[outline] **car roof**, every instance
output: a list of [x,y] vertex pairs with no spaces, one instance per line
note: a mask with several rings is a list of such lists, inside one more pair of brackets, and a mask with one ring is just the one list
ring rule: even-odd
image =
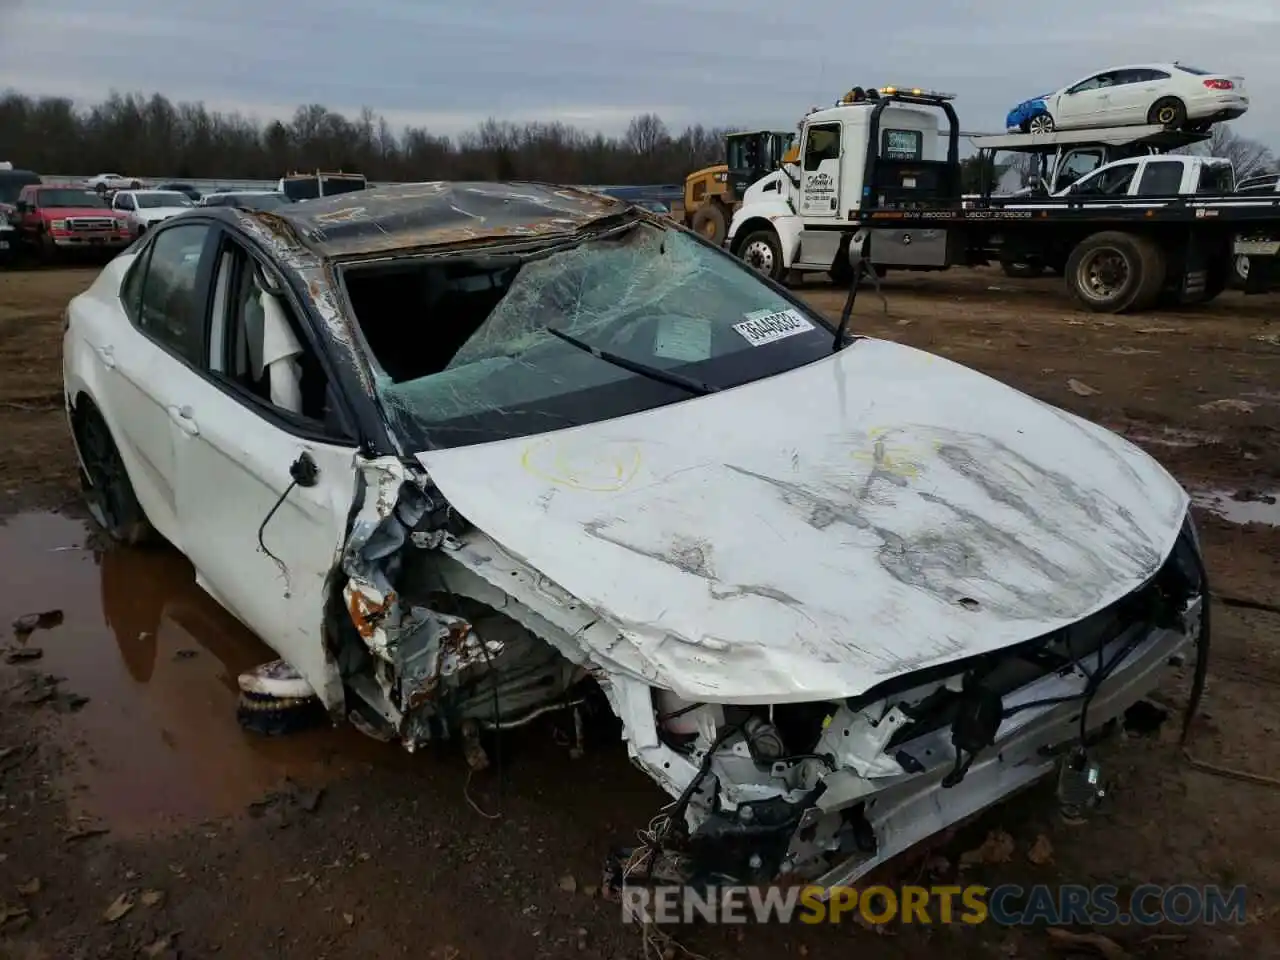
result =
[[384,186],[289,204],[268,214],[290,224],[303,244],[323,258],[383,253],[395,250],[439,246],[471,241],[530,238],[573,232],[591,222],[626,210],[629,205],[624,201],[576,188],[533,182],[429,182]]

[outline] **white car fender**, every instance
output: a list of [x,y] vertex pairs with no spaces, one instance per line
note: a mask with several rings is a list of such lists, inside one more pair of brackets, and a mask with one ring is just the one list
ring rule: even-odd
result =
[[734,215],[727,234],[728,243],[731,249],[740,232],[750,232],[765,224],[771,226],[777,235],[781,249],[783,266],[789,269],[799,250],[800,236],[803,229],[803,219],[795,214],[788,203],[783,199],[774,200],[770,199],[742,205]]

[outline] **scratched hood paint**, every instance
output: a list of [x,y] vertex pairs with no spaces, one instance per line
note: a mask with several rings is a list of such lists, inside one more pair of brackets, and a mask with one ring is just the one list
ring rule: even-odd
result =
[[450,502],[488,537],[588,605],[619,630],[620,639],[589,651],[599,663],[640,676],[689,698],[762,703],[854,696],[891,677],[1011,645],[1067,625],[1113,602],[1151,577],[1172,548],[1188,506],[1188,496],[1158,463],[1120,437],[950,361],[890,342],[861,339],[833,357],[764,381],[618,419],[532,437],[420,454],[419,458]]

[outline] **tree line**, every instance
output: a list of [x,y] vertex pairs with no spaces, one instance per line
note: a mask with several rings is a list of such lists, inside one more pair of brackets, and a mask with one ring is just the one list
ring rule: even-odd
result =
[[[568,183],[679,183],[694,169],[724,160],[723,138],[729,129],[694,125],[674,134],[654,113],[635,116],[622,136],[608,137],[560,123],[517,124],[491,119],[455,138],[412,126],[395,132],[384,117],[365,107],[354,120],[316,103],[298,107],[290,121],[260,121],[240,114],[211,111],[201,103],[173,102],[160,94],[111,94],[102,102],[80,110],[67,98],[29,96],[11,90],[0,96],[0,160],[10,160],[16,167],[54,174],[89,174],[108,171],[146,178],[270,180],[294,169],[358,170],[376,182],[439,179],[529,179]],[[1232,159],[1238,178],[1276,168],[1276,157],[1266,145],[1217,124],[1209,140],[1190,149]],[[982,174],[977,157],[964,161],[964,191],[976,192]],[[1011,166],[1005,163],[988,168],[994,183]]]
[[695,125],[673,133],[656,114],[637,115],[622,136],[609,137],[560,123],[517,124],[491,119],[469,132],[450,138],[416,126],[394,131],[384,117],[365,107],[354,120],[316,103],[298,107],[290,121],[262,121],[239,114],[209,110],[201,103],[173,102],[161,94],[110,94],[103,102],[80,109],[67,98],[30,96],[11,90],[0,96],[0,159],[41,173],[86,175],[107,171],[145,178],[272,180],[293,169],[357,170],[376,182],[442,179],[530,179],[569,183],[680,183],[691,170],[724,160],[724,130]]

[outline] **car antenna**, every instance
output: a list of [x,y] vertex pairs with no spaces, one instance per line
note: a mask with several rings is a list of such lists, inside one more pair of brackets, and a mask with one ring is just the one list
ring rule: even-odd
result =
[[[852,276],[848,293],[841,313],[841,317],[833,339],[832,353],[839,351],[844,344],[844,340],[849,324],[861,279],[864,273],[869,277],[876,292],[880,296],[885,314],[888,315],[888,303],[880,287],[879,278],[874,269],[863,253],[863,244],[856,235],[851,241],[848,254],[852,269]],[[859,242],[855,253],[854,242]]]

